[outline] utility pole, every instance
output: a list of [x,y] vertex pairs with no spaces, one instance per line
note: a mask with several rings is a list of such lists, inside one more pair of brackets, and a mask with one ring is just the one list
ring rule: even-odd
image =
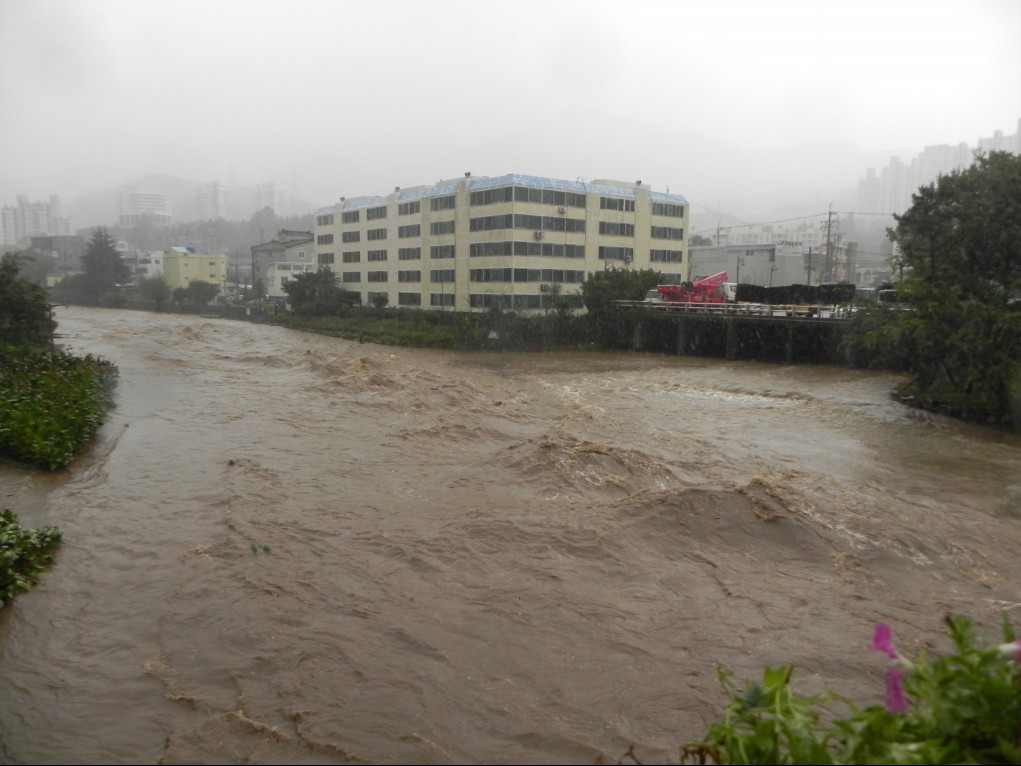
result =
[[826,225],[826,245],[825,268],[823,275],[824,278],[819,281],[833,281],[833,252],[831,236],[831,231],[833,223],[833,217],[832,204],[830,202]]

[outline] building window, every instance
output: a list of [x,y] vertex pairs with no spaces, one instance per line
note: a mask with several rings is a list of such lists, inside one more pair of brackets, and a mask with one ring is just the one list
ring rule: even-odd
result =
[[514,201],[514,187],[509,186],[493,189],[489,189],[472,192],[470,195],[470,206],[477,206],[510,202]]
[[360,218],[360,211],[354,210],[355,211],[342,212],[342,223],[355,223],[359,222]]
[[606,247],[600,246],[598,256],[600,260],[617,260],[627,262],[633,261],[633,248],[617,247]]
[[654,215],[667,217],[684,218],[684,207],[680,205],[658,202],[652,203],[652,214]]
[[432,293],[430,296],[430,305],[433,307],[454,307],[454,297],[453,293],[444,293]]
[[420,213],[420,201],[400,203],[398,207],[398,214],[402,216]]
[[455,209],[456,201],[455,195],[450,195],[448,196],[433,198],[430,201],[430,208],[432,212],[449,209]]
[[431,246],[430,250],[430,259],[438,259],[455,258],[455,246],[452,244],[448,245]]
[[421,282],[421,270],[404,270],[398,272],[398,282],[412,282],[417,283]]
[[421,307],[421,293],[416,293],[398,292],[398,306],[404,306]]
[[586,208],[586,196],[585,194],[517,186],[514,189],[514,201],[582,208]]
[[634,224],[603,221],[599,222],[599,232],[601,235],[614,236],[621,236],[634,237]]
[[628,199],[608,197],[600,197],[600,209],[607,210],[616,210],[626,212],[633,212],[635,209],[635,203],[633,199]]
[[653,226],[651,229],[651,237],[654,239],[683,240],[683,229],[679,228],[657,226]]
[[321,253],[318,257],[318,263],[321,265],[330,265],[334,264],[334,253]]
[[421,224],[413,224],[411,225],[398,226],[398,237],[401,238],[421,237]]
[[387,239],[387,229],[383,228],[376,229],[371,229],[367,231],[367,239],[371,241],[376,240],[383,240]]
[[328,226],[333,225],[334,217],[331,213],[326,215],[321,215],[317,216],[317,225],[322,226]]
[[455,232],[455,220],[450,220],[448,221],[442,221],[432,222],[430,225],[430,234],[435,235],[451,234]]
[[682,261],[683,256],[681,251],[671,250],[654,249],[650,251],[650,262],[678,263]]
[[421,247],[405,247],[403,248],[399,248],[398,253],[399,260],[403,261],[406,260],[421,260]]
[[360,251],[346,251],[342,253],[342,263],[356,263],[360,262]]
[[385,271],[369,271],[367,274],[367,281],[371,283],[380,283],[388,281],[388,273]]
[[361,282],[361,273],[356,271],[354,272],[343,272],[341,276],[342,282],[347,283],[357,283]]
[[435,283],[450,283],[454,282],[455,276],[455,269],[435,269],[430,271],[430,282]]
[[382,219],[387,217],[387,210],[386,206],[377,206],[379,207],[368,208],[366,211],[366,220],[373,220]]
[[320,245],[332,244],[334,239],[333,234],[325,234],[317,236],[317,244]]
[[378,261],[387,261],[387,250],[383,249],[384,250],[369,250],[367,253],[367,261],[371,262]]
[[360,241],[360,231],[348,231],[342,233],[342,241],[345,243],[356,242]]

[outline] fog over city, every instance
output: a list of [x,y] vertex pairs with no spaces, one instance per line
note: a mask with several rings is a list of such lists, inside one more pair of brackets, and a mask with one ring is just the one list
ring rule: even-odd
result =
[[764,216],[786,202],[826,205],[892,156],[909,159],[930,144],[974,144],[997,130],[1014,134],[1021,111],[1021,4],[1015,0],[908,0],[854,3],[639,0],[629,4],[600,0],[488,3],[459,0],[355,2],[226,0],[1,0],[0,5],[0,93],[5,115],[0,124],[0,204],[12,205],[18,193],[37,200],[58,193],[64,201],[155,173],[192,181],[251,185],[271,180],[311,206],[460,176],[520,173],[562,178],[641,180],[653,189],[684,195],[695,207]]

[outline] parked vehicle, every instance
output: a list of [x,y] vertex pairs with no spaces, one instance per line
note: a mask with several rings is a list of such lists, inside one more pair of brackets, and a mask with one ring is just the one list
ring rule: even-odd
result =
[[646,300],[647,302],[716,304],[734,303],[736,295],[736,284],[727,282],[728,274],[725,270],[714,275],[691,282],[683,282],[679,284],[659,285],[647,293]]

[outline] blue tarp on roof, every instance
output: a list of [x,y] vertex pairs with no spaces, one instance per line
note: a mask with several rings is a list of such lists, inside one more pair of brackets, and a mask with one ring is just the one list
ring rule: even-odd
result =
[[[584,194],[591,193],[628,199],[635,199],[636,188],[601,185],[579,180],[573,181],[520,174],[507,174],[496,177],[468,178],[468,191],[474,191],[511,186],[520,186]],[[439,185],[415,187],[397,192],[398,202],[404,202],[451,195],[457,192],[457,182]],[[345,211],[385,205],[391,200],[387,195],[355,198],[339,202],[340,209]],[[681,195],[650,191],[649,198],[654,202],[684,205],[688,204],[686,198]],[[317,209],[317,214],[328,214],[335,211],[334,206]]]

